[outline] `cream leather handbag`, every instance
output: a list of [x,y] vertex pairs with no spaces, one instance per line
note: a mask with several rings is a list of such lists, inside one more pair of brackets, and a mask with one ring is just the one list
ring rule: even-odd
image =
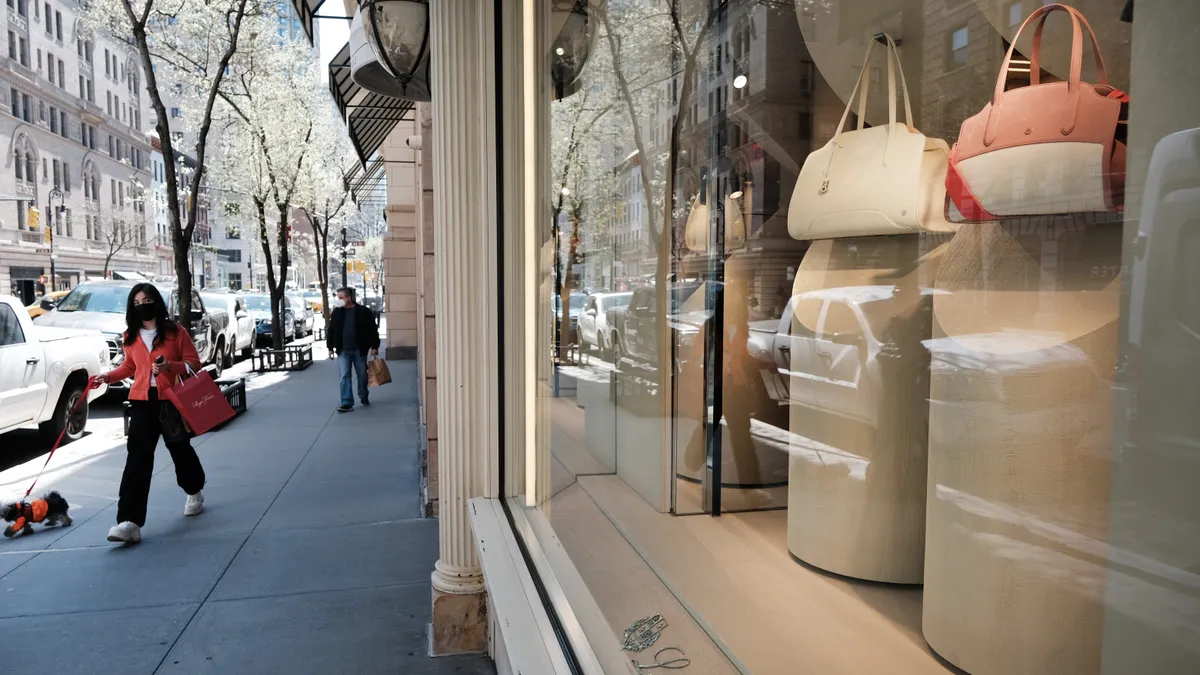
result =
[[685,226],[685,246],[692,251],[702,251],[708,249],[709,237],[710,207],[702,199],[703,192],[697,194],[693,201]]
[[[746,211],[746,206],[751,200],[749,183],[743,189],[727,196],[724,201],[724,216],[725,222],[724,247],[727,252],[745,246],[747,234],[745,222],[749,215]],[[692,251],[706,251],[709,245],[710,206],[702,201],[699,193],[694,199],[685,226],[685,246]]]
[[[868,48],[863,67],[834,136],[825,146],[809,155],[801,170],[790,203],[788,217],[789,233],[793,238],[803,240],[911,233],[921,229],[944,230],[945,180],[949,148],[944,140],[926,137],[912,126],[911,104],[894,41],[887,35],[888,125],[868,128],[863,127],[870,81],[870,60],[875,44],[874,39]],[[896,122],[895,70],[900,70],[900,82],[905,111],[905,123]],[[855,94],[859,93],[857,130],[843,132]]]

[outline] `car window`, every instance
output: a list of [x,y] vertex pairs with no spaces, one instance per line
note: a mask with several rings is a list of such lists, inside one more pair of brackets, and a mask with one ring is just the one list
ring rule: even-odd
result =
[[130,287],[85,285],[76,286],[58,306],[58,310],[66,312],[75,311],[86,311],[125,314]]
[[266,296],[260,295],[256,295],[245,298],[246,305],[251,309],[255,311],[270,311],[271,307],[270,299]]
[[12,308],[6,305],[0,305],[0,347],[19,344],[23,344],[25,340],[18,318]]
[[821,337],[829,338],[838,335],[849,335],[861,333],[861,327],[857,315],[850,306],[842,302],[834,301],[830,303],[822,326]]
[[192,291],[191,296],[192,296],[192,300],[193,312],[198,308],[203,311],[205,306],[198,292]]
[[785,310],[785,316],[790,316],[790,324],[789,335],[796,337],[811,338],[814,334],[824,302],[818,298],[812,298],[794,297],[788,304]]

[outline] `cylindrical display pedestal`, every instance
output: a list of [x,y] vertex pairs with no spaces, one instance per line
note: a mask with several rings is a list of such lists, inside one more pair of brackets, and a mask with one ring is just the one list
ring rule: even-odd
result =
[[963,227],[948,246],[939,269],[934,300],[929,432],[929,471],[923,633],[936,653],[973,675],[1080,675],[1098,673],[1101,648],[1112,422],[1112,389],[1117,343],[1121,252],[1120,225],[1084,225],[1084,219],[1039,218],[1010,223],[981,223]]
[[911,235],[815,241],[801,262],[793,287],[791,335],[775,349],[786,348],[789,365],[790,454],[788,516],[788,548],[797,559],[824,570],[859,579],[895,583],[921,583],[923,576],[925,511],[929,354],[922,342],[930,337],[931,295],[927,292],[936,272],[939,250],[922,257],[922,236]]

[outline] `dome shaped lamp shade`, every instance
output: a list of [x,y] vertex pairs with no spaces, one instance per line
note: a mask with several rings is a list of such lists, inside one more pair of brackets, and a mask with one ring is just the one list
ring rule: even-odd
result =
[[429,34],[429,10],[427,0],[363,0],[360,4],[366,38],[381,64],[403,87],[407,87],[422,75],[422,71],[428,68]]

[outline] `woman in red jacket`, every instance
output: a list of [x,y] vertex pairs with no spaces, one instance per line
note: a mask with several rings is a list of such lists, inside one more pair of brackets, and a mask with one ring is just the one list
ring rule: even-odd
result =
[[174,386],[189,368],[199,370],[201,364],[195,347],[187,331],[168,316],[167,306],[158,290],[150,283],[139,283],[130,290],[126,314],[127,330],[123,338],[125,356],[120,366],[96,378],[101,382],[121,381],[132,376],[135,380],[127,396],[130,402],[130,421],[127,445],[128,453],[120,487],[116,526],[109,530],[108,541],[137,544],[141,539],[141,529],[144,525],[156,446],[161,435],[174,461],[178,485],[188,494],[183,515],[192,517],[202,512],[205,475],[198,457],[189,440],[189,433],[173,404],[158,395],[160,390]]

